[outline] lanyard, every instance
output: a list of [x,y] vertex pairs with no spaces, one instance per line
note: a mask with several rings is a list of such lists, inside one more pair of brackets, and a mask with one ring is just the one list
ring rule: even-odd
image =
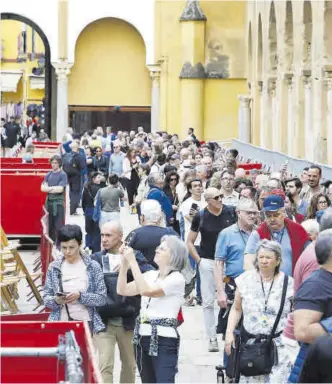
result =
[[283,231],[282,230],[280,241],[274,238],[272,231],[269,230],[271,238],[271,240],[277,241],[281,246],[282,242],[286,226],[284,226]]
[[260,275],[262,289],[264,297],[264,304],[265,302],[264,310],[265,314],[267,310],[267,305],[272,288],[274,283],[275,277],[273,279],[272,283],[271,283],[269,291],[267,297],[266,297],[263,281],[262,277]]
[[248,240],[250,235],[249,234],[247,240],[245,240],[245,239],[240,228],[238,222],[237,225],[240,235],[245,246],[246,246]]

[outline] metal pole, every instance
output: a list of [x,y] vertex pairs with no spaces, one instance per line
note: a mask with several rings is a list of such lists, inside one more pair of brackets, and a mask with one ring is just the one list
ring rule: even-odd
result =
[[28,348],[14,347],[6,347],[4,348],[0,348],[0,356],[3,357],[58,357],[59,353],[59,347],[40,348],[26,347]]

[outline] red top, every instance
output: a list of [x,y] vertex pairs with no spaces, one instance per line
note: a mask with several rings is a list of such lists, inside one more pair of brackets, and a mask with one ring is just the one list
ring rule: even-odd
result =
[[[303,227],[299,224],[295,223],[291,220],[285,217],[285,225],[289,235],[292,251],[292,270],[293,274],[296,263],[304,249],[305,242],[310,241],[309,236]],[[258,227],[257,231],[259,235],[261,240],[266,239],[271,240],[271,233],[265,221]]]

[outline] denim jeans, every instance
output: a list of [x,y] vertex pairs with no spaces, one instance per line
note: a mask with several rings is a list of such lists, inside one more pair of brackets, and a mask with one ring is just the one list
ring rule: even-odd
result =
[[[192,267],[196,272],[196,297],[201,300],[202,299],[201,292],[201,285],[199,269],[196,262],[190,254],[189,257],[190,263]],[[197,252],[200,254],[200,248],[199,246],[195,246]]]
[[140,338],[139,344],[135,348],[135,356],[137,365],[141,378],[142,383],[175,383],[175,376],[177,372],[178,356],[178,350],[177,346],[178,342],[177,338],[158,337],[158,356],[149,356],[150,336],[144,336]]
[[200,274],[201,280],[201,285],[202,301],[204,317],[205,326],[208,338],[212,339],[216,338],[216,322],[215,317],[214,306],[216,295],[216,287],[214,275],[214,260],[210,259],[202,258],[199,267]]

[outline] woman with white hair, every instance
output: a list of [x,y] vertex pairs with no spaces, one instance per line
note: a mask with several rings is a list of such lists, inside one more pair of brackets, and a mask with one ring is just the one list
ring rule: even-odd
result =
[[[181,271],[185,268],[188,257],[188,250],[184,242],[180,240],[175,236],[165,236],[156,250],[154,261],[158,266],[160,270],[141,273],[132,248],[124,247],[122,251],[122,260],[117,287],[118,294],[125,296],[134,296],[140,294],[142,297],[140,314],[137,319],[134,334],[135,356],[142,383],[174,383],[177,369],[180,339],[177,329],[178,325],[178,315],[184,300],[185,279]],[[131,269],[134,279],[132,283],[127,283],[127,269]]]
[[301,223],[302,227],[305,229],[309,236],[311,240],[311,241],[315,241],[320,231],[320,227],[318,222],[314,219],[307,219]]
[[286,383],[290,371],[291,365],[283,340],[282,332],[286,325],[288,315],[291,311],[291,303],[293,295],[293,279],[279,270],[282,262],[282,251],[279,243],[265,239],[260,244],[256,252],[255,269],[245,272],[235,279],[237,287],[234,303],[230,312],[226,334],[225,347],[226,354],[230,355],[232,346],[234,346],[234,331],[243,316],[243,320],[240,335],[240,342],[238,358],[238,364],[240,376],[240,382],[251,383]]

